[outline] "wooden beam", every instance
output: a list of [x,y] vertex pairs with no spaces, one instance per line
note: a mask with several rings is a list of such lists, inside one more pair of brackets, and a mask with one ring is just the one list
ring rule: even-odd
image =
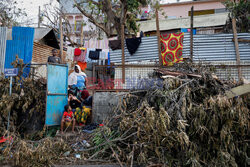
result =
[[229,98],[231,98],[242,95],[249,93],[250,93],[250,84],[244,84],[246,85],[242,85],[234,88],[228,91],[226,91],[226,96]]
[[40,28],[41,21],[41,17],[40,6],[39,7],[38,11],[39,9],[38,14],[38,28]]
[[194,12],[194,8],[192,5],[191,10],[191,18],[190,22],[191,26],[190,24],[191,29],[190,36],[190,56],[192,63],[193,61],[193,20]]
[[80,43],[80,47],[84,46],[83,45],[83,38],[84,34],[83,27],[83,22],[81,25],[81,32]]
[[121,27],[121,40],[122,54],[122,83],[125,83],[125,47],[124,40],[125,42],[124,29],[124,24],[122,24]]
[[161,48],[160,35],[159,20],[158,10],[157,6],[155,11],[156,19],[156,26],[157,32],[158,46],[158,51],[159,61],[159,65],[162,66],[163,65],[161,53]]
[[63,34],[62,21],[62,16],[60,16],[60,57],[62,62],[61,63],[63,62]]
[[[238,66],[240,65],[240,54],[239,50],[238,39],[236,25],[236,19],[234,18],[232,19],[232,23],[234,38],[235,49],[236,55],[236,62]],[[238,77],[239,81],[243,79],[242,77],[242,73],[241,68],[242,67],[238,67]]]

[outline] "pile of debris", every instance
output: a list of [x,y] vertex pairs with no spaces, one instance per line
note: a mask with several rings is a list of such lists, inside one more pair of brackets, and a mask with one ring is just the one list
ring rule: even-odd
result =
[[[179,166],[249,166],[249,142],[250,114],[249,110],[250,106],[250,98],[249,94],[229,99],[224,93],[237,85],[235,81],[222,81],[212,74],[210,69],[196,66],[182,64],[177,66],[174,70],[170,71],[165,69],[156,69],[151,79],[145,79],[138,85],[139,89],[134,90],[127,94],[121,95],[120,105],[115,109],[112,117],[104,123],[105,126],[97,128],[87,139],[82,133],[76,134],[77,138],[45,138],[38,141],[21,140],[19,136],[11,139],[12,142],[5,143],[5,148],[0,150],[0,155],[4,156],[5,160],[14,161],[14,165],[23,166],[50,166],[55,164],[74,165],[86,164],[88,162],[101,163],[105,162],[114,163],[118,162],[122,166],[126,165]],[[44,111],[45,103],[44,85],[38,81],[22,80],[22,82],[17,79],[19,85],[14,86],[15,96],[11,98],[7,96],[8,88],[4,87],[9,84],[7,79],[2,78],[0,82],[1,99],[0,106],[1,118],[6,125],[7,112],[11,110],[11,127],[16,127],[21,123],[17,121],[21,117],[23,113],[32,114]],[[24,123],[31,121],[31,117],[23,118]],[[87,142],[92,146],[87,145],[86,147],[82,146]],[[23,89],[25,96],[21,95]],[[149,85],[153,79],[153,84]],[[6,109],[10,104],[10,108]]]
[[[228,99],[225,95],[225,91],[237,85],[233,82],[224,82],[220,80],[207,68],[187,66],[178,67],[178,72],[171,71],[164,69],[159,69],[155,70],[155,76],[162,78],[161,82],[157,81],[147,89],[132,91],[123,97],[112,118],[106,123],[106,127],[101,129],[96,133],[99,143],[94,142],[95,146],[95,150],[93,154],[100,159],[111,160],[115,160],[121,164],[131,165],[135,164],[144,165],[151,165],[158,164],[172,166],[249,166],[249,134],[250,122],[249,101],[250,99],[249,94],[244,96]],[[144,80],[144,89],[148,82]],[[140,83],[140,88],[142,88],[143,83]]]
[[9,118],[9,131],[13,133],[22,135],[22,137],[29,137],[27,135],[32,135],[38,131],[42,130],[43,128],[45,116],[46,96],[46,84],[38,79],[33,81],[30,77],[26,78],[23,77],[23,70],[27,70],[25,69],[22,60],[17,58],[15,62],[12,63],[14,67],[19,68],[18,76],[14,77],[13,76],[12,94],[13,95],[9,96],[9,78],[0,77],[0,120],[1,124],[0,129],[0,137],[5,135],[7,129],[8,123]]

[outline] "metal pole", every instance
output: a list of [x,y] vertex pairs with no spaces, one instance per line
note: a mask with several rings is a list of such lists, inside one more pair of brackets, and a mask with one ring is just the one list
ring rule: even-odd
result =
[[193,7],[194,9],[193,5],[191,8],[191,25],[190,40],[190,56],[192,63],[193,61]]
[[[10,76],[10,87],[9,94],[11,98],[12,90],[12,76]],[[8,119],[7,130],[7,132],[9,128],[10,114],[10,110],[8,114]]]

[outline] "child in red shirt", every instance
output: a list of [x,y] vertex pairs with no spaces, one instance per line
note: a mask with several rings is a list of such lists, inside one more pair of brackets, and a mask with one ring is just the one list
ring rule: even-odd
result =
[[63,134],[63,128],[64,124],[71,124],[73,122],[72,128],[72,132],[74,132],[75,122],[74,115],[70,106],[68,105],[67,104],[64,108],[64,111],[63,116],[61,122],[61,131]]

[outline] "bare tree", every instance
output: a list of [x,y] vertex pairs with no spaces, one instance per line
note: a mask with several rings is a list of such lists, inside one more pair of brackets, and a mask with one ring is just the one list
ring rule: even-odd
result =
[[136,32],[137,28],[137,26],[135,23],[136,19],[136,15],[138,14],[140,6],[149,3],[149,0],[81,0],[83,1],[79,2],[76,0],[74,0],[75,4],[75,5],[81,13],[89,19],[89,21],[99,28],[104,31],[108,38],[109,37],[110,37],[116,33],[117,33],[119,38],[121,37],[121,25],[125,24],[128,30]]
[[62,17],[63,21],[63,26],[66,27],[63,32],[63,36],[67,38],[65,39],[73,46],[77,44],[70,38],[71,32],[72,28],[73,29],[67,18],[67,16],[63,13],[64,12],[57,7],[53,6],[52,6],[49,4],[45,4],[41,14],[40,18],[42,22],[42,25],[46,27],[51,28],[58,34],[60,33],[60,29],[59,27],[60,21],[60,17]]
[[0,3],[0,25],[3,26],[9,27],[12,26],[17,26],[21,24],[21,17],[26,17],[27,15],[25,11],[17,7],[17,2],[13,0],[1,0]]

